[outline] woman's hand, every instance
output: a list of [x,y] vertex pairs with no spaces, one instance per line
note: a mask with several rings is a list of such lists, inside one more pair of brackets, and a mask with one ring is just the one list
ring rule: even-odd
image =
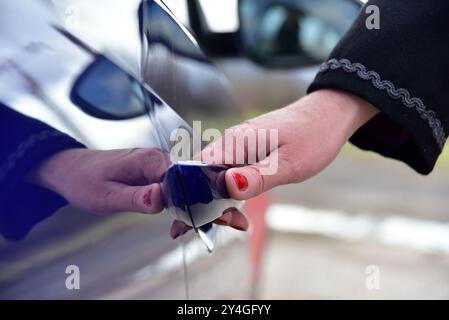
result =
[[[136,212],[150,214],[158,213],[165,208],[162,191],[160,184],[166,171],[170,164],[169,155],[159,149],[150,148],[148,149],[133,149],[102,151],[83,149],[69,149],[55,154],[41,164],[30,174],[29,181],[58,193],[74,206],[89,212],[99,214],[108,214],[122,212]],[[240,230],[248,229],[248,223],[243,215],[236,209],[230,208],[216,222],[217,224],[228,225]],[[174,221],[170,233],[173,238],[177,237],[191,229],[180,221]]]
[[160,183],[164,174],[170,163],[168,155],[156,148],[149,149],[132,149],[103,151],[83,149],[70,149],[57,153],[42,163],[31,175],[32,182],[49,189],[59,194],[76,207],[92,213],[104,214],[127,211],[145,213],[156,213],[161,211],[164,207]]
[[[246,130],[271,129],[278,130],[278,145],[261,157],[271,161],[277,160],[277,171],[271,175],[261,174],[261,163],[256,163],[230,169],[226,173],[226,182],[229,194],[236,199],[248,199],[279,185],[303,181],[313,176],[322,170],[335,159],[344,144],[356,130],[379,112],[366,101],[349,94],[332,90],[320,90],[301,99],[289,106],[245,122],[233,128],[232,132],[241,132]],[[30,175],[30,181],[58,193],[75,206],[93,213],[104,214],[128,211],[146,213],[157,213],[163,210],[164,202],[160,183],[170,163],[168,154],[158,149],[137,149],[104,151],[81,149],[70,149],[55,154],[38,166]],[[238,210],[230,208],[215,223],[228,225],[240,230],[247,230],[248,222]],[[190,228],[181,222],[175,220],[170,232],[174,238],[186,232]],[[210,154],[213,149],[223,149],[227,141],[223,138],[204,150],[201,155]],[[246,144],[244,150],[233,150],[234,155],[239,152],[243,152],[247,160],[250,152],[256,152]]]
[[[259,162],[230,169],[226,173],[226,182],[229,194],[234,198],[240,200],[252,198],[276,186],[304,181],[320,172],[334,160],[343,146],[354,133],[360,127],[377,114],[378,110],[367,102],[350,94],[333,90],[320,90],[309,95],[286,107],[247,121],[230,129],[233,134],[224,136],[219,140],[206,148],[201,154],[201,159],[207,162],[217,151],[224,156],[228,151],[225,144],[236,141],[235,136],[250,129],[257,133],[259,129],[274,129],[278,131],[278,143],[276,147],[267,148],[268,152],[263,155],[256,155],[259,161],[265,158],[265,162],[269,161],[277,167],[276,172],[271,175],[264,175],[262,168],[267,167]],[[242,150],[233,150],[234,160],[239,153],[246,161],[254,153],[259,153],[258,149],[246,142]],[[234,163],[227,163],[222,155],[221,162],[232,166]]]

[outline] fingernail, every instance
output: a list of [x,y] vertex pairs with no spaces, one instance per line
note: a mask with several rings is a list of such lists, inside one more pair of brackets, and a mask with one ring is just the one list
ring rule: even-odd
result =
[[221,217],[216,220],[219,220],[221,222],[229,225],[231,223],[232,219],[232,215],[228,212],[226,213],[224,213]]
[[152,192],[151,189],[144,195],[143,200],[145,205],[150,206],[151,206],[152,202],[151,204],[151,196]]
[[173,239],[176,239],[181,236],[188,232],[189,229],[186,228],[182,230],[177,230],[174,236],[173,235]]
[[246,177],[238,173],[234,172],[233,171],[232,175],[237,186],[240,191],[243,191],[247,189],[248,185],[248,181]]

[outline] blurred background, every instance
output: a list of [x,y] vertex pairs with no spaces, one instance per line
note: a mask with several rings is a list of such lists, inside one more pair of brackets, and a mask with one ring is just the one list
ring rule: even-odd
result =
[[[208,255],[199,241],[192,234],[175,243],[168,238],[169,217],[163,214],[151,217],[123,214],[108,218],[95,217],[68,207],[35,228],[27,239],[16,243],[0,240],[0,298],[24,298],[163,299],[167,298],[224,299],[449,299],[449,199],[449,150],[443,153],[434,172],[429,176],[420,176],[405,165],[367,152],[363,152],[348,144],[334,163],[316,177],[301,184],[280,187],[247,203],[246,210],[254,225],[248,235],[220,228],[217,238],[218,248],[212,255]],[[261,1],[165,0],[164,2],[182,24],[194,34],[200,46],[218,72],[226,78],[226,88],[232,107],[213,107],[214,100],[206,97],[206,107],[195,114],[196,119],[203,120],[203,129],[210,127],[222,130],[243,120],[286,105],[304,95],[321,62],[363,8],[359,1]],[[275,42],[287,20],[291,19],[291,13],[300,25],[294,33],[299,45],[293,48],[276,47]],[[81,271],[81,291],[68,291],[64,286],[66,265],[77,264]],[[150,82],[175,109],[184,100],[174,99],[169,90]],[[204,82],[194,75],[188,90],[204,91]]]
[[[449,277],[447,271],[449,264],[449,214],[447,193],[449,189],[449,151],[445,150],[439,160],[435,171],[429,176],[420,176],[404,164],[367,152],[363,152],[348,144],[334,163],[318,176],[304,183],[276,188],[268,196],[269,205],[267,211],[268,236],[263,258],[261,277],[259,281],[259,297],[268,299],[315,298],[385,299],[449,298]],[[215,60],[217,64],[230,78],[247,116],[252,116],[287,104],[303,94],[311,75],[317,71],[315,67],[275,68],[266,69],[244,57]],[[238,5],[237,1],[224,1],[219,4],[212,1],[203,1],[211,28],[225,32],[232,32],[239,28],[235,14]],[[373,274],[371,266],[379,267],[379,289],[367,287]],[[351,15],[351,8],[347,8],[344,2],[334,1],[333,13],[337,15],[341,11]],[[181,6],[170,3],[184,22],[188,19]],[[325,1],[316,6],[324,17],[326,5]],[[224,127],[235,123],[236,119],[231,115]]]

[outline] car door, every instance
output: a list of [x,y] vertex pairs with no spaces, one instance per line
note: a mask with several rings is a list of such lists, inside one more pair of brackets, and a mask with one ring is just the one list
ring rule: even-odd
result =
[[[0,76],[17,79],[17,83],[1,99],[14,109],[42,120],[57,128],[74,136],[90,147],[99,149],[149,147],[161,147],[158,138],[166,139],[167,130],[181,122],[199,119],[205,114],[219,115],[228,112],[237,112],[227,80],[208,60],[189,33],[176,19],[161,1],[100,1],[90,2],[74,0],[47,2],[42,6],[21,1],[8,2],[9,8],[22,17],[16,26],[32,35],[26,41],[37,44],[32,51],[16,46],[16,53]],[[199,298],[248,297],[251,283],[247,235],[227,228],[217,227],[215,238],[216,251],[210,256],[201,240],[192,233],[173,242],[167,234],[173,217],[164,212],[153,216],[125,213],[108,216],[95,216],[68,206],[37,225],[26,238],[18,242],[0,241],[0,297],[8,299],[92,299]],[[132,88],[137,83],[145,87],[151,102],[148,108],[139,109],[135,101],[140,99],[139,91]],[[42,15],[31,24],[26,22],[32,13]],[[155,110],[159,110],[155,118],[148,116]],[[55,12],[59,20],[52,20]]]

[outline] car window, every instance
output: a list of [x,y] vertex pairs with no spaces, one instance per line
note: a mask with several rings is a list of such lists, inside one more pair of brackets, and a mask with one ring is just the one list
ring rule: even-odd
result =
[[275,2],[263,0],[259,1],[242,0],[241,8],[242,22],[241,34],[244,43],[256,59],[268,62],[290,57],[297,59],[303,58],[305,62],[318,62],[324,60],[330,53],[332,49],[343,35],[349,28],[360,10],[360,5],[356,1],[350,0],[304,0],[292,1],[288,0]]

